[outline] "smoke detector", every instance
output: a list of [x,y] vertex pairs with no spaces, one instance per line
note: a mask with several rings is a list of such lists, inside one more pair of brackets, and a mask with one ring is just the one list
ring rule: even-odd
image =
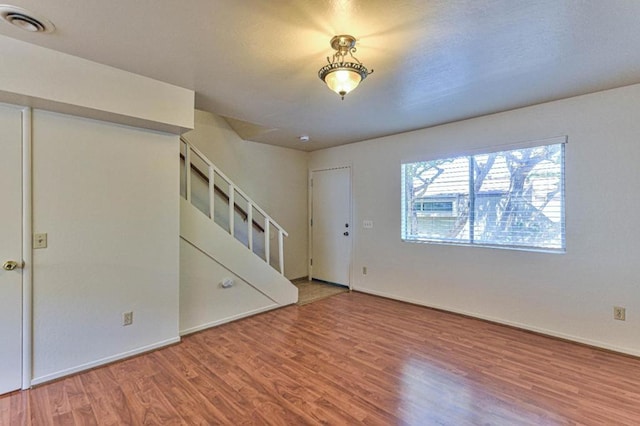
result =
[[0,5],[0,17],[6,22],[26,31],[33,32],[49,33],[55,31],[55,26],[49,20],[30,11],[11,5]]

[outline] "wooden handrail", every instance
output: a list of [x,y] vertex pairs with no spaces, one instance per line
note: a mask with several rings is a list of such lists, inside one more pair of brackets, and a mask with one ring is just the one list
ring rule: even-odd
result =
[[[205,181],[208,186],[209,182],[209,177],[196,166],[192,162],[191,166],[191,170],[193,171],[201,178]],[[234,211],[240,215],[243,221],[247,221],[248,217],[248,213],[240,206],[234,202]],[[225,192],[218,186],[214,183],[214,187],[215,193],[222,197],[228,204],[229,201],[229,195]],[[252,220],[252,226],[257,229],[261,232],[264,232],[264,227],[260,224],[254,220]],[[180,153],[180,157],[182,161],[185,161],[185,157],[184,154]]]

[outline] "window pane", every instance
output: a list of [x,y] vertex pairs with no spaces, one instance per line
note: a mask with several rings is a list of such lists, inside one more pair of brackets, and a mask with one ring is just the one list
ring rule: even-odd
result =
[[474,243],[545,248],[563,248],[562,227],[562,145],[550,145],[546,146],[474,156],[475,199],[474,206]]
[[403,186],[402,203],[402,239],[412,241],[442,242],[563,251],[565,247],[564,228],[564,143],[550,145],[406,164],[402,165]]
[[405,180],[405,196],[404,239],[411,239],[441,241],[469,241],[469,160],[465,157],[447,159],[409,164],[403,164]]

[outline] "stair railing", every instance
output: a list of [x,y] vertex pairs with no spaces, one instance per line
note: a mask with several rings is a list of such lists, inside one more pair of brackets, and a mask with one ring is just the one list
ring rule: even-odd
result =
[[[239,188],[200,151],[182,136],[181,143],[184,147],[185,175],[185,199],[192,204],[191,177],[192,168],[199,169],[193,165],[193,155],[197,156],[208,169],[206,179],[208,183],[209,217],[214,222],[214,201],[216,192],[222,192],[228,200],[229,232],[231,236],[235,237],[234,213],[241,211],[243,218],[247,223],[247,248],[253,252],[254,240],[253,231],[254,227],[264,232],[264,260],[270,265],[270,231],[271,227],[276,229],[278,237],[278,248],[279,272],[284,276],[284,254],[283,250],[284,238],[288,233],[247,195]],[[224,193],[215,183],[216,174],[228,185],[228,193]],[[245,213],[236,203],[236,195],[240,196],[247,201],[247,208]],[[254,210],[264,217],[264,227],[254,221]]]

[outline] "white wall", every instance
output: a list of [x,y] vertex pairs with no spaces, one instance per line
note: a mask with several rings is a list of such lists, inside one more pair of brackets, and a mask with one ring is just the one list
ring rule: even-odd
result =
[[[33,276],[33,340],[33,354],[33,385],[110,361],[178,341],[178,273],[179,259],[178,136],[159,132],[179,133],[193,127],[193,91],[0,35],[0,54],[7,59],[0,68],[0,101],[37,108],[33,116],[33,231],[49,233],[49,248],[34,251],[32,266]],[[124,311],[134,311],[134,325],[121,327]]]
[[[33,216],[34,232],[48,232],[48,248],[34,251],[33,311],[34,315],[33,363],[35,384],[119,358],[178,341],[179,196],[179,140],[176,136],[49,112],[36,110],[33,119]],[[122,312],[134,311],[134,324],[122,327]]]
[[307,276],[307,177],[308,153],[300,151],[242,140],[223,118],[210,113],[195,110],[195,129],[182,135],[201,151],[225,174],[290,234],[284,240],[285,275],[291,279]]
[[[249,251],[246,245],[239,241],[182,197],[180,203],[180,233],[181,237],[180,254],[180,334],[187,334],[260,312],[294,303],[298,300],[298,289],[275,269]],[[223,288],[220,284],[226,277],[235,280],[235,285],[230,288]]]
[[[281,306],[276,302],[257,290],[239,276],[230,271],[221,264],[213,260],[200,250],[182,238],[180,244],[180,331],[182,335],[194,332]],[[221,284],[224,279],[233,279],[233,286],[224,289]]]
[[7,102],[140,127],[176,133],[193,128],[194,91],[180,87],[35,45],[0,35],[0,55],[5,58],[0,69],[0,101]]
[[[640,104],[640,85],[626,87],[335,148],[312,152],[309,167],[315,169],[352,163],[353,169],[354,230],[353,284],[355,289],[485,318],[640,356],[640,287],[636,272],[640,251],[640,230],[635,213],[640,207],[636,192],[640,184],[640,122],[637,111]],[[483,248],[404,243],[400,239],[400,163],[453,155],[471,149],[552,137],[568,134],[569,142],[566,149],[566,255]],[[626,306],[627,322],[613,321],[613,305]],[[374,229],[362,229],[364,219],[373,220]],[[368,267],[368,275],[362,275],[362,266]]]

